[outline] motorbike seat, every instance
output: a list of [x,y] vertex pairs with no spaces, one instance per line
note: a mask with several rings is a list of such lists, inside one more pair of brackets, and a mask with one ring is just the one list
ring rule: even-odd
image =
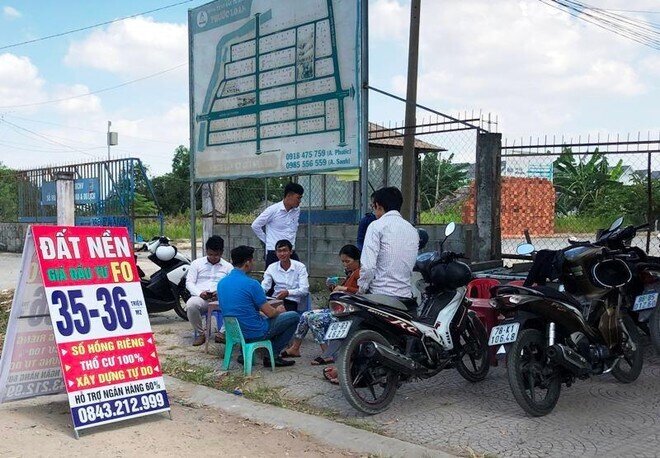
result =
[[395,314],[410,319],[417,315],[417,302],[415,298],[406,298],[390,296],[378,294],[364,294],[363,297],[371,303],[379,307],[387,309]]
[[576,300],[573,296],[569,295],[551,287],[545,286],[540,286],[532,286],[531,289],[538,291],[548,298],[558,300],[569,304],[578,307],[579,310],[582,310],[582,304]]

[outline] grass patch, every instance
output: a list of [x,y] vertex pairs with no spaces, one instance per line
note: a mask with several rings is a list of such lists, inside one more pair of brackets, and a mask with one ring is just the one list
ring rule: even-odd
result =
[[320,409],[311,405],[304,399],[291,399],[284,396],[281,388],[260,384],[254,376],[248,377],[240,373],[227,372],[219,375],[210,368],[189,363],[179,358],[168,356],[162,366],[163,372],[179,379],[234,394],[235,389],[240,389],[245,397],[254,401],[326,418],[357,428],[379,434],[384,434],[384,429],[379,426],[360,419],[341,417],[337,411]]
[[555,233],[584,233],[595,234],[598,229],[606,228],[610,226],[613,220],[610,216],[561,216],[557,215],[555,219]]
[[[183,239],[190,239],[191,233],[190,216],[187,214],[179,214],[181,215],[169,216],[164,217],[164,235],[174,240]],[[135,232],[145,240],[161,235],[160,230],[160,222],[156,219],[136,219],[135,224]],[[231,224],[251,224],[255,218],[257,214],[229,214],[229,220]],[[202,235],[202,224],[201,215],[197,215],[196,220],[196,234]]]
[[420,224],[447,224],[451,222],[461,223],[462,219],[461,206],[457,206],[442,213],[439,213],[433,210],[423,211],[419,216]]
[[8,323],[10,311],[12,303],[14,292],[13,290],[3,290],[0,294],[0,352],[4,344],[4,339]]

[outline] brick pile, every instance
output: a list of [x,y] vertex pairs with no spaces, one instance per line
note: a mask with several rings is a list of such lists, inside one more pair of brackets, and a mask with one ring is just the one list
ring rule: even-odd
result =
[[[501,230],[503,236],[511,236],[522,237],[524,229],[529,229],[531,236],[548,236],[554,234],[555,211],[555,191],[552,183],[548,180],[540,178],[502,177],[501,218]],[[462,221],[466,224],[475,224],[475,194],[474,181],[470,185],[469,198],[464,202],[462,210]]]

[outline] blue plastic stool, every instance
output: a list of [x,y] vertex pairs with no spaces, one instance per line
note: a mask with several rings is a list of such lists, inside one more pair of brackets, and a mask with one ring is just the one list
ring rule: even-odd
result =
[[244,338],[238,322],[235,317],[224,317],[226,341],[225,348],[225,352],[223,364],[223,370],[228,370],[230,363],[234,344],[240,343],[244,361],[244,374],[250,376],[252,371],[253,355],[254,351],[259,348],[266,348],[269,353],[272,370],[275,371],[275,361],[271,341],[269,340],[264,340],[247,343]]

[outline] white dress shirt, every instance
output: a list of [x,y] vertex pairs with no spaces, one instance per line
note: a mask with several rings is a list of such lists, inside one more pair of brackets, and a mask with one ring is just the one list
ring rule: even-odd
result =
[[361,293],[381,294],[408,298],[412,297],[411,275],[417,256],[419,241],[418,231],[396,211],[389,211],[368,226],[361,256],[361,266],[358,284]]
[[253,222],[251,226],[255,234],[266,246],[266,250],[270,251],[274,251],[276,242],[285,239],[291,242],[294,247],[299,223],[300,207],[293,208],[287,211],[282,200],[266,208]]
[[232,264],[222,258],[217,264],[211,264],[206,257],[196,259],[192,262],[187,273],[186,280],[186,287],[192,296],[198,296],[205,291],[216,291],[218,282],[228,274],[233,268]]
[[287,298],[296,302],[300,305],[304,305],[303,302],[309,293],[308,273],[304,264],[295,260],[291,260],[291,265],[287,271],[283,269],[280,261],[270,264],[264,273],[264,277],[261,285],[265,292],[269,291],[274,284],[274,297],[282,290],[288,290],[289,294]]

